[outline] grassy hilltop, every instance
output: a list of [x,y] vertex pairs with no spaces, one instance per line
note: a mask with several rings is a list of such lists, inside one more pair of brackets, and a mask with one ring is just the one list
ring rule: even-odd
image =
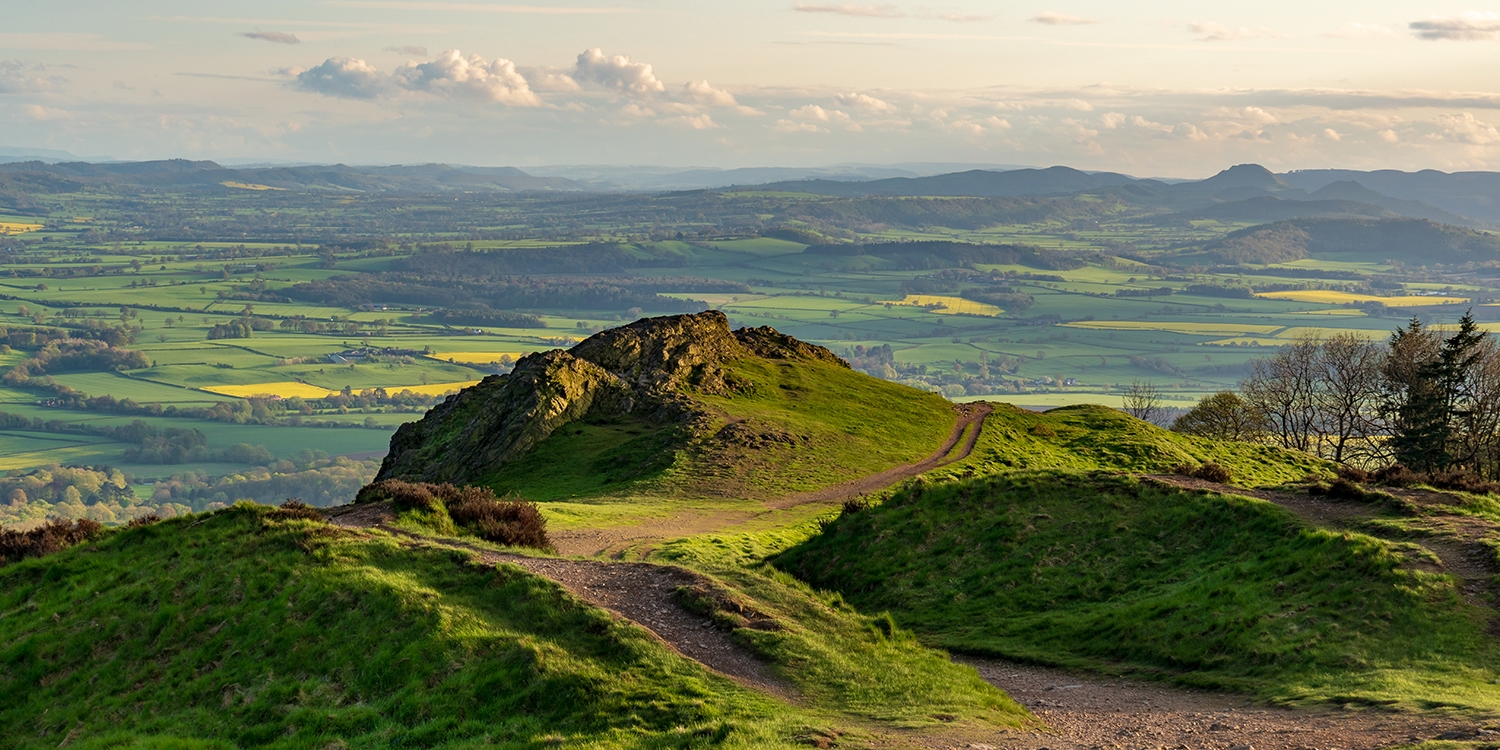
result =
[[[634,551],[649,571],[672,564],[698,581],[656,604],[691,613],[764,668],[779,688],[770,690],[724,677],[591,601],[586,584],[516,562],[453,521],[449,506],[390,506],[395,528],[330,526],[314,510],[237,504],[211,514],[106,531],[91,543],[0,568],[0,732],[24,747],[669,747],[916,746],[1037,727],[1027,711],[944,650],[1172,680],[1289,703],[1327,703],[1482,712],[1500,708],[1500,652],[1490,631],[1488,597],[1438,561],[1446,518],[1491,533],[1500,516],[1493,501],[1470,495],[1439,508],[1372,494],[1347,499],[1353,520],[1339,527],[1287,511],[1284,498],[1307,498],[1306,478],[1332,478],[1332,466],[1296,452],[1180,436],[1099,406],[1068,407],[1041,414],[1001,405],[970,427],[938,396],[856,372],[828,351],[766,329],[731,330],[725,315],[713,312],[643,321],[595,335],[569,350],[537,354],[461,393],[396,433],[381,478],[482,485],[528,497],[575,534],[657,525],[653,543]],[[806,493],[917,462],[958,437],[949,462],[867,501]],[[1213,461],[1242,489],[1213,485],[1195,492],[1148,477]]]

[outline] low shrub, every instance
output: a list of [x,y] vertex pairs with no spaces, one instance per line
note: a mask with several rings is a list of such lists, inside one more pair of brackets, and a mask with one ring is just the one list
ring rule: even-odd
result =
[[1337,476],[1341,479],[1360,484],[1368,483],[1371,479],[1370,473],[1353,466],[1341,465],[1337,471]]
[[1171,472],[1176,475],[1188,477],[1194,477],[1198,467],[1192,464],[1183,463],[1175,465],[1172,469]]
[[1055,437],[1057,433],[1052,427],[1044,424],[1035,424],[1028,431],[1030,435],[1041,437]]
[[151,525],[159,522],[162,520],[157,514],[149,514],[131,520],[127,525],[127,528],[136,528]]
[[1426,483],[1436,488],[1466,492],[1477,494],[1500,494],[1500,483],[1488,480],[1475,473],[1467,471],[1454,471],[1450,472],[1427,474]]
[[325,520],[321,512],[297,499],[288,499],[280,506],[268,514],[269,518],[276,520],[288,520],[299,519],[320,521]]
[[1381,484],[1394,487],[1408,487],[1421,482],[1422,478],[1419,474],[1413,472],[1401,464],[1394,464],[1380,468],[1372,474],[1374,481]]
[[861,512],[871,507],[871,503],[861,495],[860,497],[852,497],[844,500],[842,504],[842,513],[847,515]]
[[432,512],[440,509],[437,494],[433,490],[441,486],[452,487],[452,485],[434,485],[426,483],[415,483],[394,479],[389,479],[372,483],[364,487],[356,494],[356,504],[386,501],[392,501],[397,510],[417,510]]
[[490,489],[481,487],[454,488],[450,485],[443,486],[456,495],[453,499],[444,498],[448,505],[448,513],[455,523],[488,541],[509,546],[522,546],[543,549],[552,549],[546,531],[546,521],[535,504],[518,498],[508,497],[498,500]]
[[1229,482],[1232,477],[1230,470],[1226,467],[1212,461],[1209,461],[1196,468],[1191,474],[1193,477],[1207,481],[1221,484]]
[[54,519],[39,527],[23,532],[0,528],[0,564],[15,562],[27,557],[38,557],[51,554],[91,539],[102,531],[103,525],[87,518],[74,521]]
[[1341,477],[1331,483],[1322,494],[1332,499],[1341,500],[1362,501],[1366,499],[1366,493],[1364,489],[1354,482]]
[[377,502],[391,500],[398,511],[417,510],[430,513],[444,511],[454,524],[488,541],[509,546],[522,546],[548,550],[552,548],[546,532],[546,521],[535,504],[516,497],[497,498],[491,489],[484,487],[409,482],[391,479],[373,483],[361,489],[356,498],[356,503]]

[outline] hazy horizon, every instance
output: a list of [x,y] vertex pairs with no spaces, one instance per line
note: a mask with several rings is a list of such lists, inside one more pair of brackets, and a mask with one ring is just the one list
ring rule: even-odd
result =
[[1125,7],[1096,0],[1010,4],[960,0],[940,6],[878,2],[735,2],[703,6],[669,0],[513,4],[363,0],[237,4],[159,0],[125,5],[88,0],[63,7],[43,5],[13,9],[0,40],[0,116],[9,146],[136,160],[167,158],[351,164],[454,163],[480,166],[651,165],[677,168],[809,167],[853,163],[1058,164],[1144,176],[1202,178],[1233,164],[1257,162],[1277,172],[1317,168],[1500,170],[1500,100],[1492,74],[1500,48],[1500,9],[1466,3],[1334,2],[1311,6],[1280,1],[1245,8],[1160,0]]

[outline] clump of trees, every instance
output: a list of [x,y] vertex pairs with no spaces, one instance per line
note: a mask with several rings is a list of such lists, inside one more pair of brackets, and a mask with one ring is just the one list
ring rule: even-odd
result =
[[1448,336],[1413,319],[1382,343],[1344,332],[1325,339],[1304,338],[1255,363],[1237,393],[1227,392],[1210,396],[1177,420],[1172,428],[1185,433],[1224,439],[1261,441],[1323,457],[1348,466],[1366,469],[1396,465],[1427,474],[1469,473],[1484,477],[1500,477],[1500,346],[1466,314]]

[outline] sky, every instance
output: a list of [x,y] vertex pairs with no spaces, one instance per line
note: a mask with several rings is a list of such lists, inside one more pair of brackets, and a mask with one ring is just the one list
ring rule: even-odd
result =
[[519,0],[528,4],[410,0],[185,0],[7,2],[0,40],[0,147],[52,149],[88,156],[369,164],[438,162],[517,167],[571,164],[737,167],[946,162],[1072,166],[1146,176],[1203,177],[1235,163],[1257,162],[1277,171],[1314,168],[1500,170],[1500,1],[1264,0],[1255,3],[1160,0],[877,2],[722,0]]

